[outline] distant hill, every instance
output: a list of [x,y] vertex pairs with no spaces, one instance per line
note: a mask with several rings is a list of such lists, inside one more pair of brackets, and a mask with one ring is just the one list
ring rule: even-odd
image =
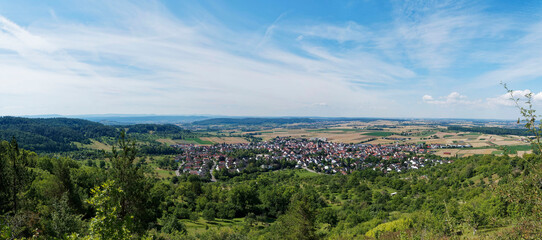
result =
[[144,134],[151,133],[166,134],[170,134],[189,133],[190,131],[184,129],[176,125],[170,124],[135,124],[133,125],[129,125],[119,126],[119,128],[122,128],[127,129],[127,134],[136,133]]
[[255,117],[251,118],[240,118],[232,117],[230,118],[215,118],[197,121],[192,122],[192,125],[208,126],[209,125],[253,125],[276,124],[280,125],[283,124],[308,123],[323,122],[337,122],[354,121],[367,122],[379,120],[402,121],[407,121],[403,119],[393,119],[371,118],[354,118],[332,117],[265,117],[259,118]]
[[108,125],[115,125],[138,124],[169,124],[186,123],[190,123],[195,121],[208,119],[212,117],[204,116],[172,116],[150,115],[81,115],[79,116],[72,116],[74,117],[88,120],[102,123]]
[[191,133],[178,126],[171,124],[137,124],[129,125],[109,126],[104,124],[82,119],[64,118],[33,118],[11,117],[7,116],[5,117],[0,117],[0,140],[10,141],[12,137],[15,137],[20,146],[26,149],[38,152],[59,152],[76,150],[78,149],[74,142],[86,144],[91,143],[91,139],[99,139],[103,137],[118,137],[120,129],[125,129],[128,134],[171,134],[177,137]]
[[10,117],[0,117],[0,140],[11,140],[12,137],[15,137],[20,145],[25,148],[34,151],[45,152],[68,151],[78,149],[72,142],[90,143],[90,138],[98,138],[103,136],[112,137],[118,136],[118,131],[116,128],[87,120],[63,118],[32,118]]
[[319,121],[314,119],[308,118],[214,118],[212,119],[203,120],[199,121],[196,121],[191,124],[196,125],[251,125],[274,124],[283,124],[306,123],[311,123]]

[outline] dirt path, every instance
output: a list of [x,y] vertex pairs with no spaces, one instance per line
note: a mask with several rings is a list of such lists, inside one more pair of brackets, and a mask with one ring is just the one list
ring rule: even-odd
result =
[[211,178],[211,182],[217,182],[217,181],[213,173],[214,173],[216,164],[216,161],[213,161],[213,166],[211,168],[211,173],[210,171]]

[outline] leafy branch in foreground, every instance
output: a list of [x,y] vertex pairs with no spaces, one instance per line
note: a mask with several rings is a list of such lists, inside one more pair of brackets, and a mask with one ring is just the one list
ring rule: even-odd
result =
[[533,148],[533,152],[537,154],[542,153],[542,145],[541,141],[542,133],[542,121],[536,122],[542,116],[536,114],[536,109],[533,108],[533,97],[532,92],[529,92],[523,96],[526,99],[523,105],[520,102],[522,98],[515,95],[515,91],[510,89],[505,83],[501,83],[507,91],[510,96],[510,100],[512,100],[517,108],[519,109],[523,119],[518,118],[517,124],[522,122],[525,123],[524,126],[527,129],[534,135],[534,139],[530,139],[531,144]]
[[[523,176],[521,180],[500,187],[501,195],[510,203],[531,213],[526,216],[521,216],[522,222],[513,228],[512,235],[508,236],[511,240],[514,238],[513,234],[519,234],[518,238],[527,239],[540,239],[542,236],[541,226],[542,212],[542,176],[540,160],[542,149],[541,137],[542,135],[542,121],[537,122],[542,116],[536,114],[536,110],[533,107],[533,96],[531,92],[524,95],[525,99],[524,105],[520,103],[521,98],[515,95],[515,91],[508,88],[507,84],[502,84],[510,95],[510,99],[514,102],[516,107],[519,109],[523,119],[518,118],[518,123],[523,122],[525,123],[524,127],[534,134],[534,138],[530,140],[535,155],[526,156],[526,165],[523,171]],[[531,226],[524,228],[521,226]]]
[[[90,220],[90,233],[85,239],[129,239],[132,237],[130,232],[126,226],[126,222],[121,218],[117,217],[121,208],[120,203],[115,198],[115,196],[123,194],[122,189],[116,186],[115,181],[110,180],[105,183],[92,189],[91,192],[94,196],[90,199],[86,201],[96,208],[96,216]],[[73,234],[70,239],[77,239],[81,237],[78,234]]]

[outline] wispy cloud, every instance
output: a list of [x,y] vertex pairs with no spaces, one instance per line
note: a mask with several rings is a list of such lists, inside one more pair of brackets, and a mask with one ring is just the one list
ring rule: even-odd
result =
[[[95,21],[80,21],[64,18],[62,11],[48,9],[51,19],[24,25],[0,15],[0,114],[38,114],[47,113],[74,114],[115,112],[124,113],[259,115],[391,116],[414,104],[420,104],[419,95],[431,93],[422,97],[423,103],[450,107],[464,105],[480,106],[491,100],[472,100],[474,95],[460,87],[469,83],[452,75],[472,63],[485,63],[499,65],[484,72],[470,73],[479,85],[498,84],[499,80],[532,79],[542,76],[538,66],[542,65],[541,25],[530,25],[520,29],[521,36],[512,41],[510,51],[502,51],[496,56],[513,56],[497,62],[490,55],[491,49],[476,49],[487,40],[500,41],[516,23],[484,12],[484,7],[469,2],[417,1],[396,2],[389,21],[363,25],[354,21],[298,21],[294,11],[281,14],[256,31],[227,25],[202,8],[191,6],[185,15],[175,15],[159,2],[132,3],[116,1],[92,3],[92,11],[87,12]],[[435,92],[453,92],[443,97],[431,97]],[[509,43],[498,42],[497,47],[505,46]],[[423,110],[417,110],[417,115],[424,115]]]
[[[12,101],[18,101],[44,112],[67,113],[107,112],[121,111],[125,112],[186,113],[192,114],[206,112],[233,115],[280,115],[299,114],[299,110],[323,100],[331,106],[342,106],[343,111],[336,114],[349,114],[352,110],[371,104],[381,98],[380,94],[352,87],[359,84],[391,83],[398,78],[413,77],[414,73],[407,69],[387,63],[370,54],[358,53],[331,53],[328,49],[309,44],[302,44],[294,52],[274,44],[263,44],[254,42],[255,47],[250,47],[250,41],[240,44],[233,43],[258,38],[252,33],[231,34],[231,30],[220,26],[193,26],[164,12],[161,7],[140,7],[128,4],[114,21],[122,24],[113,27],[52,22],[24,28],[3,17],[0,20],[1,37],[0,48],[4,56],[0,62],[3,71],[2,82],[6,82],[0,92],[12,94]],[[264,37],[271,41],[272,37],[268,30]],[[26,99],[29,93],[33,93],[34,99]],[[3,102],[5,106],[9,105],[6,97]],[[231,37],[223,41],[222,36]]]
[[429,95],[424,95],[422,98],[423,101],[430,104],[449,105],[454,105],[458,104],[463,105],[471,105],[479,103],[481,101],[475,101],[467,100],[469,99],[465,96],[457,92],[453,92],[446,96],[440,97],[436,99]]

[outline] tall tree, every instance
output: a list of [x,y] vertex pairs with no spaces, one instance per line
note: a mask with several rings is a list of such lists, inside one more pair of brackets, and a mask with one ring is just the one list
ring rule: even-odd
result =
[[151,184],[148,183],[142,168],[138,167],[135,163],[136,156],[138,151],[135,142],[127,139],[124,131],[122,131],[118,142],[119,151],[116,147],[112,147],[112,152],[110,159],[112,164],[111,173],[113,179],[123,191],[119,196],[120,208],[119,217],[124,218],[129,216],[133,216],[133,230],[139,231],[143,231],[148,227],[148,223],[156,219],[151,215],[153,207],[149,206],[149,195]]
[[7,168],[10,180],[11,204],[11,210],[15,213],[18,211],[19,207],[18,195],[24,188],[27,184],[30,176],[30,173],[27,168],[28,162],[28,152],[20,149],[17,142],[15,138],[13,137],[7,148],[7,157],[9,166]]

